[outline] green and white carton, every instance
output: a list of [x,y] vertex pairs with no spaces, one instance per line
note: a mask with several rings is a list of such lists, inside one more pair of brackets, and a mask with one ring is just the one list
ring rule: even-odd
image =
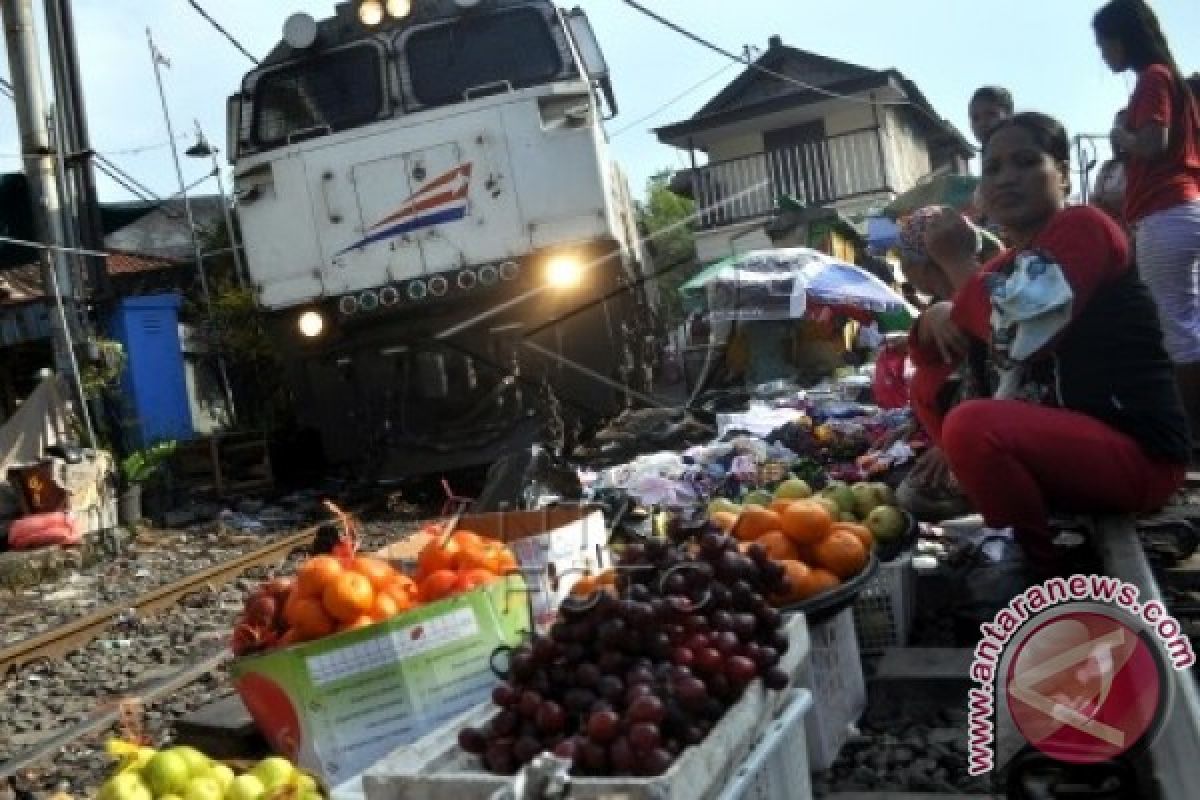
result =
[[498,680],[490,665],[497,648],[517,645],[531,628],[529,600],[523,579],[514,575],[470,592],[425,605],[375,625],[234,662],[232,671],[236,686],[252,718],[273,748],[332,787],[350,780],[400,746],[411,743],[453,717],[489,701],[490,692]]

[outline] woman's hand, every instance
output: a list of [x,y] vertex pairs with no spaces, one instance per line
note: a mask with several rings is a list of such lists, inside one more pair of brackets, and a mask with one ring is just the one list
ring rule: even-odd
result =
[[926,248],[931,259],[939,265],[954,291],[960,289],[980,267],[977,258],[979,247],[979,233],[960,213],[947,208],[931,220],[925,233]]
[[949,302],[940,302],[931,306],[923,312],[917,322],[918,330],[918,340],[925,346],[935,345],[946,363],[953,364],[965,357],[969,343],[966,335],[952,319],[953,305]]

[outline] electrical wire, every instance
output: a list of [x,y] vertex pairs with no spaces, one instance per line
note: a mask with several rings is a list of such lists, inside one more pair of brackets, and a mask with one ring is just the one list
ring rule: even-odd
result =
[[624,126],[610,135],[610,139],[614,139],[661,113],[685,97],[732,68],[734,64],[725,64],[717,71],[679,93],[659,106],[651,112]]
[[877,101],[840,94],[775,71],[746,56],[740,56],[688,30],[646,7],[636,0],[621,0],[627,5],[664,26],[692,41],[733,61],[783,81],[827,97],[865,105],[898,106],[916,106],[911,100],[891,101]]
[[220,33],[237,49],[247,58],[258,67],[260,61],[256,58],[235,38],[222,26],[203,8],[199,4],[196,0],[187,0],[193,9],[198,13],[214,28]]

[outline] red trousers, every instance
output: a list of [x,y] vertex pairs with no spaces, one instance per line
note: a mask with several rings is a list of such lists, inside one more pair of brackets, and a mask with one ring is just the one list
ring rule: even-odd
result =
[[971,399],[951,410],[940,424],[940,438],[944,452],[959,484],[990,527],[1011,527],[1034,564],[1047,567],[1055,559],[1047,520],[1051,510],[1061,513],[1131,513],[1157,510],[1183,484],[1187,465],[1160,462],[1147,455],[1135,440],[1092,417],[1075,412],[1009,400]]

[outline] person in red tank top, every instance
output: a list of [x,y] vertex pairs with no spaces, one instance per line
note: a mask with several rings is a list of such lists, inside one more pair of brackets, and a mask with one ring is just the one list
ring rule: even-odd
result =
[[1144,0],[1112,0],[1095,14],[1093,27],[1103,60],[1114,72],[1135,71],[1138,77],[1124,124],[1113,129],[1113,142],[1126,152],[1125,221],[1132,227],[1137,267],[1157,306],[1168,352],[1173,361],[1193,432],[1200,432],[1200,107],[1178,68],[1156,16]]

